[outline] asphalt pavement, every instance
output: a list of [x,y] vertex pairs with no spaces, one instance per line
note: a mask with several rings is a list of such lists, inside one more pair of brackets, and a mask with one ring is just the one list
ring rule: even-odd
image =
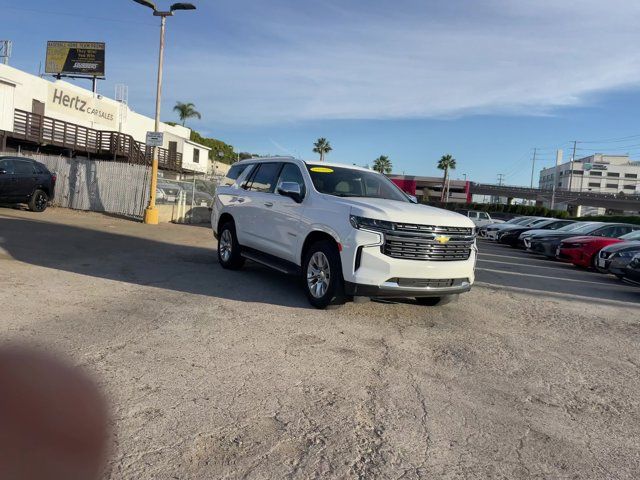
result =
[[544,257],[487,240],[482,239],[478,241],[479,253],[476,275],[477,282],[496,286],[537,291],[542,295],[583,298],[589,301],[604,302],[611,301],[640,303],[640,287],[622,282],[613,276],[603,274],[577,267],[571,264],[547,259]]

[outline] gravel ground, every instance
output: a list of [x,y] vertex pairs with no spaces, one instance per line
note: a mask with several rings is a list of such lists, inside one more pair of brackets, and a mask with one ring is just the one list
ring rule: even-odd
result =
[[92,374],[110,400],[113,451],[104,476],[111,479],[312,478],[513,478],[585,479],[638,478],[640,470],[640,317],[637,307],[530,295],[479,286],[457,303],[437,309],[408,303],[350,303],[339,309],[317,311],[309,308],[295,280],[250,264],[242,272],[225,272],[218,266],[209,228],[169,225],[154,227],[100,215],[52,209],[41,215],[3,208],[0,212],[0,339],[25,342],[63,355]]

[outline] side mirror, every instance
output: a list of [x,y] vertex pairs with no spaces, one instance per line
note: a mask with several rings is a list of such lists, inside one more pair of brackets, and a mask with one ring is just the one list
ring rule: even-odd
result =
[[417,197],[413,195],[407,194],[407,196],[412,203],[417,204],[419,203]]
[[297,203],[301,203],[303,199],[301,189],[299,184],[295,182],[282,182],[278,187],[277,191],[280,195],[288,197],[293,199]]

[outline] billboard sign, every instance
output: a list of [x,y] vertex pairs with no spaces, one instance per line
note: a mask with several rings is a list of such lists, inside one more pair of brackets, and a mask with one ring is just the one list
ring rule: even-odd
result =
[[61,75],[76,75],[94,77],[105,77],[105,43],[93,42],[82,42],[48,41],[47,46],[46,63],[45,72],[49,74]]

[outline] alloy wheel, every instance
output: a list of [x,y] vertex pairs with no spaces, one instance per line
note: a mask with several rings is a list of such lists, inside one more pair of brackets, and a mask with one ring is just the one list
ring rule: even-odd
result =
[[232,252],[232,248],[233,242],[231,233],[227,228],[222,232],[219,244],[219,249],[220,255],[222,259],[225,263],[228,262],[231,257]]
[[325,254],[319,251],[313,254],[309,261],[307,271],[307,283],[309,291],[314,298],[322,298],[327,292],[331,279],[331,272],[329,262]]

